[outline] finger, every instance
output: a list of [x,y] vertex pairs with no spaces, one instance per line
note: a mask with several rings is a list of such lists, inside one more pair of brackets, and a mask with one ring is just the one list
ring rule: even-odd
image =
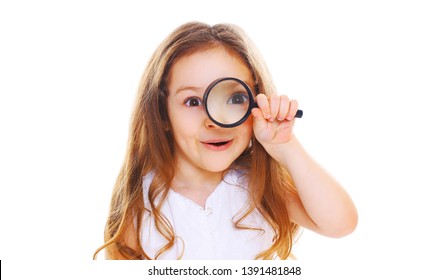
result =
[[298,101],[293,99],[293,100],[290,101],[289,106],[289,111],[286,117],[288,119],[286,120],[291,120],[295,118],[295,115],[299,107],[298,102]]
[[265,119],[261,110],[262,109],[257,108],[253,108],[251,112],[253,117],[253,130],[256,131],[263,130],[267,123],[268,123],[266,119]]
[[280,96],[279,109],[279,111],[277,117],[278,120],[281,121],[285,119],[289,111],[289,99],[287,96],[284,95]]
[[258,94],[256,97],[256,101],[259,109],[260,109],[262,113],[264,118],[267,119],[271,118],[271,114],[270,109],[269,102],[265,94]]
[[279,112],[279,108],[280,100],[279,96],[275,95],[271,95],[269,98],[270,110],[270,116],[269,120],[272,121],[274,121],[277,117]]
[[260,108],[253,108],[251,111],[253,117],[256,118],[261,118],[265,119],[264,118],[263,114]]

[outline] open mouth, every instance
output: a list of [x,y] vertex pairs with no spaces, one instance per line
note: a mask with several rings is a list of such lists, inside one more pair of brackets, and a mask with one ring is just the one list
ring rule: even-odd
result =
[[203,144],[210,149],[219,151],[227,149],[231,144],[232,142],[232,140],[227,140],[229,141],[219,141],[203,142]]
[[225,145],[231,141],[224,141],[222,142],[208,143],[207,144],[213,145],[219,147]]

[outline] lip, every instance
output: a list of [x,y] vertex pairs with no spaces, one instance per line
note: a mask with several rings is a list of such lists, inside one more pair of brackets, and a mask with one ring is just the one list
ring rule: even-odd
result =
[[[213,140],[201,141],[201,142],[206,148],[211,150],[214,151],[223,151],[228,149],[233,143],[233,139],[229,140],[225,139],[219,139],[217,140]],[[216,143],[225,143],[221,145],[216,145]]]

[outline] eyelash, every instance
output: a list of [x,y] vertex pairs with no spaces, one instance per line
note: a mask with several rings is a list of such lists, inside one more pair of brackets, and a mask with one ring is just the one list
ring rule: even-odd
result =
[[[184,102],[185,105],[189,107],[195,107],[202,106],[202,102],[201,98],[197,97],[188,97]],[[196,105],[191,105],[190,102],[192,101],[196,101],[200,104]]]

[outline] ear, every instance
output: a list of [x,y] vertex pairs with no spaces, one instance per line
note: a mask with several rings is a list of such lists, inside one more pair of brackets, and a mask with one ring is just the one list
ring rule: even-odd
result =
[[249,142],[247,148],[246,146],[245,152],[246,152],[250,153],[253,145],[254,138],[252,137],[254,137],[253,135]]

